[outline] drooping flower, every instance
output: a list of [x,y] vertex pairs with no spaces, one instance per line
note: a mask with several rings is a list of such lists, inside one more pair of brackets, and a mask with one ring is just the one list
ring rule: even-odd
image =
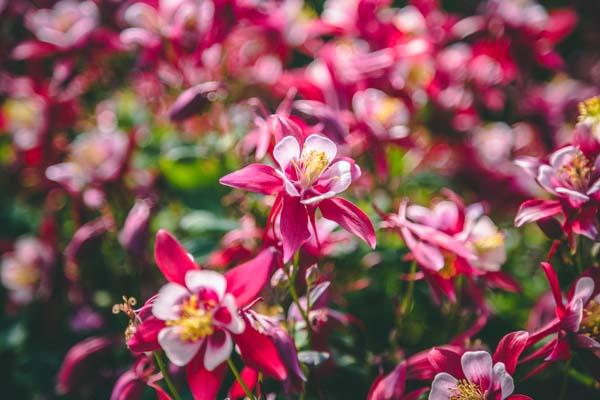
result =
[[153,351],[162,348],[173,365],[186,367],[188,382],[195,399],[215,399],[226,370],[225,362],[231,355],[235,343],[239,349],[242,359],[246,364],[279,380],[287,378],[287,371],[272,340],[254,329],[239,311],[253,301],[268,280],[277,260],[277,256],[273,249],[264,249],[257,257],[229,271],[223,275],[213,271],[201,270],[181,245],[167,232],[162,230],[157,233],[155,252],[155,257],[158,267],[169,282],[142,309],[144,315],[138,314],[140,320],[133,325],[128,342],[130,349],[135,352]]
[[111,395],[110,400],[137,400],[142,398],[143,392],[146,387],[152,388],[156,393],[158,400],[171,400],[171,396],[157,383],[163,378],[161,373],[153,367],[151,358],[146,355],[141,355],[136,360],[132,366],[119,377],[114,386]]
[[294,136],[286,136],[278,142],[273,151],[273,156],[279,168],[263,164],[251,164],[222,178],[220,182],[225,185],[254,192],[277,195],[270,217],[271,224],[280,216],[280,231],[283,244],[284,262],[290,260],[297,249],[310,238],[309,223],[314,226],[315,210],[319,208],[324,218],[334,221],[350,232],[358,236],[371,246],[375,246],[375,235],[373,226],[366,214],[353,204],[336,196],[349,187],[361,174],[360,169],[350,158],[337,158],[337,147],[330,139],[316,134],[308,136],[301,146]]
[[596,353],[596,357],[600,356],[600,293],[596,280],[589,276],[584,276],[577,279],[569,293],[565,302],[562,295],[557,274],[553,267],[548,262],[542,262],[542,267],[548,280],[555,303],[555,318],[532,334],[530,340],[531,345],[551,335],[555,336],[529,356],[528,360],[545,357],[545,361],[550,362],[569,359],[571,355],[571,349],[589,351]]

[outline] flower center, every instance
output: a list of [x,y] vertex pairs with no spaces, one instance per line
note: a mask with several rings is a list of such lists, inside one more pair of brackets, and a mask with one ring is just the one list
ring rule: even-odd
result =
[[596,123],[600,122],[600,97],[596,96],[579,103],[579,122],[585,122]]
[[583,312],[583,316],[582,321],[580,325],[580,333],[593,338],[600,339],[600,303],[595,300],[591,300],[585,308]]
[[213,334],[214,328],[212,324],[213,316],[212,310],[217,306],[213,300],[203,301],[200,302],[197,295],[192,295],[181,304],[181,314],[177,320],[171,320],[166,322],[166,326],[179,326],[181,329],[180,335],[182,340],[192,342],[197,341],[205,337]]
[[305,154],[302,158],[301,179],[301,183],[304,187],[308,187],[312,185],[321,175],[328,165],[330,160],[327,159],[325,152],[317,150],[312,150]]
[[586,156],[578,149],[577,152],[569,163],[564,165],[559,170],[559,174],[571,184],[573,188],[579,191],[585,191],[589,185],[593,169],[593,166]]
[[386,97],[388,98],[383,99],[380,104],[375,114],[375,119],[383,125],[387,125],[396,112],[400,109],[401,105],[397,99],[390,97]]
[[474,243],[476,250],[481,253],[494,250],[504,245],[504,236],[501,232],[496,232],[495,234],[484,237],[477,239]]
[[465,379],[458,380],[457,386],[453,390],[451,395],[450,400],[484,400],[484,394],[476,383],[472,383]]

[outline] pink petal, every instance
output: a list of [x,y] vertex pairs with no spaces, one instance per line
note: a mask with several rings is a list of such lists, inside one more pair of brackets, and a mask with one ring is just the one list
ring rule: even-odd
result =
[[453,349],[442,347],[437,347],[430,350],[427,355],[427,359],[436,371],[445,371],[458,378],[464,377],[460,360],[462,355]]
[[288,262],[303,243],[310,238],[310,232],[308,228],[308,214],[305,206],[300,203],[300,199],[295,197],[286,196],[283,200],[280,222],[280,227],[283,245],[283,261]]
[[[240,375],[242,380],[249,389],[253,391],[258,379],[258,371],[248,367],[245,367],[241,370]],[[232,400],[238,400],[243,399],[246,397],[245,393],[240,384],[236,380],[232,385],[229,392],[229,398]]]
[[376,382],[376,383],[371,389],[368,396],[368,400],[390,400],[399,399],[404,393],[406,385],[406,363],[400,363],[394,370],[384,377]]
[[238,307],[241,308],[245,306],[255,299],[268,281],[273,271],[279,263],[279,256],[274,248],[270,247],[260,252],[255,258],[240,265],[226,272],[224,277],[227,281],[227,292],[232,294],[235,298]]
[[577,280],[573,294],[570,300],[570,302],[581,300],[583,304],[586,304],[593,295],[595,286],[593,278],[587,277],[582,277]]
[[170,233],[162,229],[157,232],[155,246],[155,260],[159,268],[167,280],[177,283],[181,285],[185,285],[185,276],[188,271],[195,270],[199,268],[192,258],[183,247]]
[[328,189],[336,194],[343,192],[349,187],[353,180],[352,169],[352,165],[349,161],[341,160],[331,164],[319,179],[318,183],[330,181],[331,182],[327,185]]
[[189,363],[199,350],[203,342],[202,340],[191,342],[182,340],[180,334],[180,327],[166,327],[160,331],[158,337],[158,342],[165,352],[169,360],[176,366],[183,366]]
[[373,248],[376,246],[376,238],[374,228],[372,223],[366,214],[360,209],[352,203],[342,198],[335,198],[331,199],[327,199],[318,204],[324,218],[336,222],[343,228],[359,237]]
[[186,371],[188,384],[193,395],[194,400],[216,400],[223,379],[227,370],[227,366],[224,364],[209,372],[204,366],[204,360],[200,357],[195,357],[188,365]]
[[163,286],[159,291],[152,305],[152,313],[155,317],[165,321],[177,319],[178,315],[177,307],[184,297],[186,297],[190,294],[186,288],[176,283],[170,282]]
[[562,212],[562,208],[559,201],[532,199],[534,200],[528,200],[522,203],[515,218],[515,226],[518,227],[528,223],[537,221],[546,218],[551,217]]
[[135,353],[142,353],[156,350],[160,348],[160,344],[158,342],[158,334],[165,326],[164,321],[158,319],[153,316],[150,316],[143,321],[136,329],[132,337],[128,340],[127,345],[130,350]]
[[542,262],[541,266],[545,273],[549,283],[552,294],[553,294],[557,310],[557,316],[560,317],[564,316],[565,310],[561,292],[558,277],[555,270],[550,264],[546,262]]
[[230,334],[223,330],[217,329],[207,340],[207,345],[204,357],[204,366],[208,371],[212,371],[228,359],[233,349],[233,343]]
[[248,323],[246,323],[246,328],[242,334],[238,335],[234,335],[234,339],[240,351],[242,359],[246,365],[253,368],[264,372],[274,378],[280,380],[285,380],[287,377],[287,371],[285,365],[282,360],[276,347],[271,338],[265,335],[260,333],[256,330]]
[[434,379],[432,383],[431,391],[428,398],[430,400],[450,400],[453,394],[458,382],[456,378],[447,373],[443,372],[437,374]]
[[272,167],[268,165],[260,164],[251,164],[237,171],[231,173],[221,178],[219,182],[224,185],[253,192],[265,194],[273,194],[282,189],[283,185],[282,179]]
[[502,362],[505,366],[509,374],[514,373],[519,357],[526,347],[529,336],[528,332],[524,331],[516,331],[518,332],[513,332],[506,335],[501,339],[494,354],[493,359],[494,363]]
[[461,364],[464,375],[470,382],[478,384],[483,389],[488,389],[492,378],[492,358],[490,354],[484,351],[465,352],[461,358]]
[[203,289],[212,291],[216,294],[219,300],[222,299],[226,291],[227,282],[224,276],[218,272],[206,270],[200,271],[189,271],[186,275],[185,280],[187,288],[193,293],[197,293]]
[[286,136],[278,142],[275,146],[273,150],[273,156],[275,160],[283,171],[286,171],[291,162],[299,159],[300,155],[300,146],[298,142],[295,137],[291,136]]

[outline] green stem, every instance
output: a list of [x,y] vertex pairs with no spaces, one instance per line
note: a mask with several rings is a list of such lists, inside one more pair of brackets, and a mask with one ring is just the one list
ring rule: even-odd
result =
[[163,378],[164,379],[169,390],[174,400],[179,400],[181,399],[172,381],[167,368],[166,363],[163,358],[162,354],[159,350],[154,352],[154,357],[157,365],[162,374]]
[[292,272],[290,277],[289,275],[289,291],[293,301],[296,305],[304,320],[306,326],[307,334],[308,345],[312,350],[312,329],[311,324],[309,319],[308,310],[310,306],[309,302],[308,293],[306,299],[307,308],[306,310],[301,306],[297,292],[295,286],[296,279],[299,268],[297,261],[298,257],[296,255],[294,265],[292,265]]
[[414,282],[413,275],[415,274],[417,266],[416,262],[411,263],[410,277],[410,281],[409,279],[407,290],[403,299],[400,310],[401,316],[403,317],[407,314],[411,307],[413,298],[414,286],[415,280]]
[[252,400],[256,400],[256,398],[250,390],[242,379],[239,372],[237,368],[231,359],[228,359],[227,361],[229,368],[235,377],[235,378],[242,388],[247,398],[251,399]]
[[568,371],[569,371],[572,359],[568,359],[570,360],[566,363],[563,373],[564,372],[563,380],[561,386],[559,399],[562,400],[564,399],[567,391],[568,382],[568,378],[569,376]]

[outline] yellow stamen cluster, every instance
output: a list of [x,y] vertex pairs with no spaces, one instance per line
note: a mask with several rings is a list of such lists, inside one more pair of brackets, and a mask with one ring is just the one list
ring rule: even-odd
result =
[[309,186],[317,180],[328,166],[330,160],[327,159],[325,152],[317,150],[312,150],[305,154],[302,160],[302,178],[301,176],[302,183],[305,187]]
[[585,191],[589,185],[590,180],[593,170],[593,166],[586,156],[578,149],[577,152],[569,163],[561,167],[559,171],[573,186],[576,190]]
[[590,123],[595,124],[600,122],[600,97],[596,96],[579,103],[579,121],[585,123]]
[[595,339],[600,339],[600,303],[594,300],[591,300],[583,311],[583,317],[580,326],[580,333],[581,333]]
[[495,234],[488,236],[480,238],[474,242],[477,251],[481,253],[493,250],[498,248],[504,245],[504,235],[500,232],[496,232]]
[[382,125],[386,125],[394,115],[402,106],[399,100],[392,97],[386,97],[381,103],[376,112],[374,116],[376,120],[382,124]]
[[215,306],[214,302],[204,302],[200,303],[196,295],[192,295],[188,299],[184,301],[181,307],[181,313],[178,319],[165,322],[167,326],[178,326],[181,328],[180,335],[182,340],[192,342],[197,341],[213,334],[214,330],[212,323],[213,315],[212,310]]
[[484,394],[478,385],[470,382],[464,379],[458,380],[458,382],[456,387],[451,395],[450,400],[484,400]]

